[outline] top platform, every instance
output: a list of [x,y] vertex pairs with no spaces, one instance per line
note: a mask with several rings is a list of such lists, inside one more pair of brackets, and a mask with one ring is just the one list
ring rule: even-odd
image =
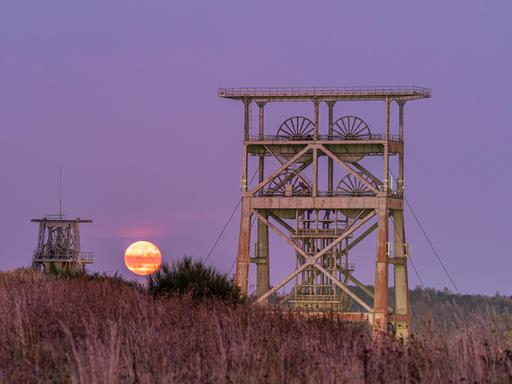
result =
[[379,86],[375,87],[300,87],[266,88],[218,88],[218,97],[238,100],[269,101],[309,101],[313,100],[324,101],[347,101],[351,100],[358,101],[372,101],[389,99],[399,101],[404,101],[413,100],[431,97],[431,90],[427,88],[412,86]]
[[89,219],[83,219],[79,218],[73,219],[68,219],[64,216],[62,216],[57,214],[55,215],[46,215],[45,217],[38,219],[31,219],[31,222],[39,223],[44,222],[54,223],[58,222],[63,224],[72,223],[93,223],[93,220]]

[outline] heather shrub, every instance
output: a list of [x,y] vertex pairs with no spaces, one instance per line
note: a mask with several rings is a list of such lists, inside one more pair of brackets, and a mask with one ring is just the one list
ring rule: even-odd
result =
[[149,293],[155,296],[183,294],[190,295],[194,301],[202,301],[212,299],[220,300],[232,303],[238,303],[243,301],[238,286],[226,274],[222,274],[217,271],[211,266],[207,266],[200,261],[195,261],[189,257],[185,257],[173,265],[163,264],[159,270],[149,276],[147,280]]

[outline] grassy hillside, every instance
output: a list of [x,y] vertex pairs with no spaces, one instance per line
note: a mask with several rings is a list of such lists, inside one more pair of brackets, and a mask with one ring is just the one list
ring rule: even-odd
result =
[[[412,291],[413,310],[424,315],[449,312],[448,322],[453,311],[447,311],[454,306],[464,315],[464,326],[448,330],[431,322],[426,329],[419,321],[418,335],[405,344],[383,337],[380,342],[373,342],[368,326],[325,319],[311,319],[263,310],[249,305],[228,306],[220,302],[195,304],[187,297],[154,299],[142,288],[119,279],[101,278],[50,278],[28,271],[19,271],[10,273],[0,273],[0,382],[155,383],[405,383],[489,382],[508,383],[512,378],[512,352],[508,343],[506,322],[497,322],[493,312],[484,310],[479,314],[470,313],[487,307],[487,300],[501,304],[500,298],[482,298],[481,306],[468,299],[432,292]],[[509,298],[503,298],[504,308],[509,308]]]
[[447,290],[439,291],[432,289],[423,290],[419,288],[410,291],[410,300],[413,324],[413,328],[419,333],[439,332],[448,333],[458,328],[466,326],[468,321],[472,321],[476,318],[485,319],[491,319],[497,322],[500,327],[504,329],[512,329],[512,297],[497,294],[492,297],[481,295],[462,295],[454,294]]

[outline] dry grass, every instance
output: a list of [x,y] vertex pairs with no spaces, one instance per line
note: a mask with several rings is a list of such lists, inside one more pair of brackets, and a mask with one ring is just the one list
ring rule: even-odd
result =
[[490,320],[472,321],[463,328],[448,335],[432,332],[403,344],[387,339],[374,343],[367,328],[362,325],[318,319],[314,320],[266,312],[250,306],[227,307],[221,303],[195,304],[185,297],[154,300],[142,290],[114,279],[50,279],[26,270],[12,273],[0,273],[0,382],[153,383],[361,383],[508,383],[512,381],[512,354],[501,329]]

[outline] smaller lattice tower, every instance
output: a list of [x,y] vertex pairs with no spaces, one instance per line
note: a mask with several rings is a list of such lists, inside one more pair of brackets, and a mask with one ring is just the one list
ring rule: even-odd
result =
[[93,252],[85,252],[81,250],[80,235],[80,223],[91,223],[94,221],[87,219],[66,219],[62,214],[58,215],[48,215],[40,219],[33,219],[30,221],[39,224],[37,247],[33,253],[32,264],[32,268],[37,270],[44,271],[76,272],[84,269],[86,264],[91,264],[93,261]]

